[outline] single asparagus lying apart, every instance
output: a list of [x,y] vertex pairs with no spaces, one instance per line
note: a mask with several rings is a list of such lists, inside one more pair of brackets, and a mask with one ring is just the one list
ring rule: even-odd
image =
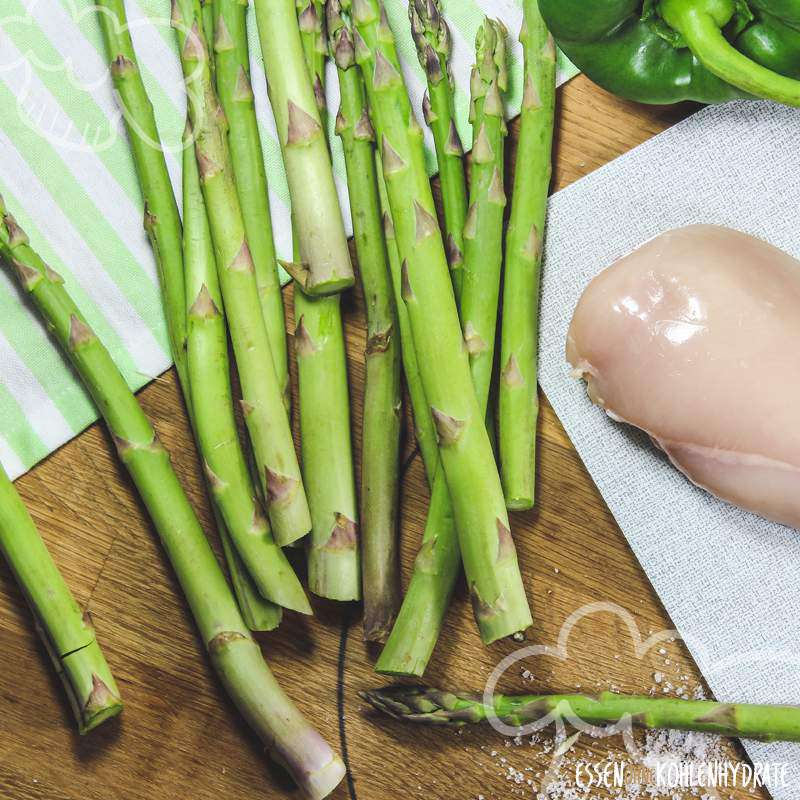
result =
[[29,244],[27,238],[0,199],[0,254],[8,271],[15,276],[77,372],[109,427],[119,457],[131,476],[152,519],[183,590],[215,670],[236,705],[260,737],[274,759],[285,766],[309,798],[325,798],[338,784],[346,772],[343,763],[316,731],[310,726],[278,685],[243,620],[220,567],[190,503],[153,428],[102,342],[88,325],[57,274],[47,266]]
[[766,741],[800,741],[800,706],[739,704],[672,698],[626,695],[604,692],[596,696],[578,694],[510,696],[495,694],[489,704],[485,703],[483,695],[413,687],[395,687],[362,693],[362,697],[375,708],[396,718],[426,724],[459,726],[497,720],[513,728],[534,725],[538,730],[559,719],[578,728],[601,725],[615,725],[621,730],[627,724],[640,728],[689,730]]
[[5,472],[0,465],[0,550],[14,574],[33,613],[37,630],[63,684],[81,734],[85,734],[121,711],[122,705],[116,683],[97,642],[89,614],[81,611],[39,534],[23,502]]

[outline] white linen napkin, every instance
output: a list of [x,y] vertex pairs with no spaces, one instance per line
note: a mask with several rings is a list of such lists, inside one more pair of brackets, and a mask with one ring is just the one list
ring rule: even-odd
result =
[[[578,298],[592,276],[651,237],[673,227],[701,222],[725,225],[756,235],[800,258],[800,111],[762,102],[739,102],[705,109],[551,197],[543,278],[540,380],[543,389],[717,699],[724,701],[800,704],[800,533],[733,507],[692,486],[639,432],[611,420],[588,400],[583,383],[572,378],[564,354],[567,329]],[[786,787],[771,789],[776,800],[796,800],[800,783],[800,745],[744,743],[749,754],[756,761],[789,762]],[[800,342],[786,342],[785,347],[796,348],[800,359]],[[786,398],[797,405],[800,425],[800,398]],[[585,520],[587,535],[591,535],[592,519]]]

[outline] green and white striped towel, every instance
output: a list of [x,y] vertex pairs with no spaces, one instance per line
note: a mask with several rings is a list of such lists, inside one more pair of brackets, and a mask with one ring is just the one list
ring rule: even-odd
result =
[[[136,390],[168,368],[170,360],[153,258],[142,228],[142,202],[110,82],[94,4],[88,0],[3,0],[0,26],[0,191],[41,254],[63,277],[82,310],[112,352],[130,385]],[[97,417],[91,402],[6,275],[0,272],[0,461],[15,478],[85,428]],[[139,61],[155,109],[174,186],[179,187],[179,153],[185,106],[181,76],[169,19],[169,0],[127,0],[126,5]],[[446,0],[445,12],[454,34],[453,68],[457,86],[458,123],[465,143],[471,141],[467,119],[469,71],[475,32],[485,12],[502,19],[515,37],[522,19],[518,0]],[[289,198],[253,23],[250,30],[254,82],[278,252],[290,258]],[[415,108],[419,107],[424,84],[408,29],[405,0],[387,0],[388,11],[398,42]],[[519,109],[521,51],[515,41],[511,51],[510,114]],[[345,219],[349,227],[343,160],[337,139],[333,137],[334,167]],[[333,72],[328,97],[332,110],[338,107],[338,94]],[[573,67],[562,61],[561,80],[575,73]],[[430,170],[435,172],[435,159],[430,155]]]

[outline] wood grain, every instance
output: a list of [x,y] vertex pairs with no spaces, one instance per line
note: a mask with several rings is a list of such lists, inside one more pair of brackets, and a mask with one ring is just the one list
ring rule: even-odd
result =
[[[141,505],[117,463],[106,432],[96,424],[21,479],[17,485],[79,602],[91,610],[102,644],[124,694],[124,715],[86,738],[78,737],[61,689],[32,630],[28,611],[6,567],[0,565],[0,796],[23,800],[153,800],[172,797],[208,800],[282,796],[293,791],[284,775],[270,764],[213,677],[175,581]],[[365,710],[357,691],[385,683],[371,671],[375,653],[361,642],[358,609],[318,603],[314,620],[289,618],[277,632],[262,637],[263,649],[280,682],[335,746],[340,747],[340,728],[345,731],[353,786],[342,785],[337,799],[354,792],[361,800],[532,796],[530,787],[506,779],[509,764],[531,777],[546,767],[549,758],[540,747],[510,747],[491,729],[456,733],[416,729],[375,717]],[[672,625],[549,405],[543,401],[537,510],[512,516],[513,526],[535,619],[532,641],[554,645],[566,618],[584,605],[606,600],[630,613],[642,637]],[[616,687],[623,691],[648,692],[656,670],[677,685],[699,686],[703,680],[680,642],[666,643],[667,656],[651,651],[637,659],[628,629],[619,616],[603,612],[581,621],[570,636],[568,660],[533,658],[511,669],[500,684],[505,690],[554,691]],[[693,107],[647,108],[616,100],[580,76],[560,91],[554,189],[560,189],[685,117]],[[448,687],[482,688],[491,670],[512,645],[481,646],[461,586],[426,679]],[[210,533],[210,519],[195,455],[173,373],[169,372],[139,394]],[[406,579],[424,524],[428,496],[423,471],[409,436],[403,489],[402,552]],[[355,444],[359,450],[364,344],[363,304],[357,292],[346,303]],[[593,761],[609,753],[609,741],[580,742],[572,750]],[[337,713],[338,669],[343,651],[343,720]],[[766,796],[737,790],[724,793],[738,799]],[[726,755],[742,757],[734,745],[725,745]],[[522,667],[534,674],[533,681],[521,678]]]

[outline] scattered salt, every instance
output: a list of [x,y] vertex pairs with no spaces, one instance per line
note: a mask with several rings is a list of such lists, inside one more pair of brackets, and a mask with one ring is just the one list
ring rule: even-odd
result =
[[[507,783],[507,797],[537,800],[617,800],[721,800],[699,788],[689,789],[680,794],[656,784],[655,771],[658,765],[666,763],[707,762],[725,759],[722,740],[712,735],[694,732],[660,731],[636,731],[634,735],[637,749],[628,753],[620,744],[619,738],[612,739],[606,747],[602,735],[594,734],[584,739],[598,739],[604,755],[598,756],[597,750],[575,747],[580,734],[552,736],[547,731],[537,732],[523,739],[519,736],[504,740],[505,747],[521,748],[526,743],[530,749],[505,750],[509,757],[500,756],[496,749],[489,752],[500,775]],[[589,774],[599,760],[623,767],[625,780],[624,786],[590,787],[582,784],[577,776]],[[656,685],[650,689],[650,695],[675,693],[682,698],[706,699],[702,685],[690,689],[686,683],[675,686],[667,680],[663,672],[655,672],[652,677]],[[528,752],[534,760],[528,765],[515,763]],[[689,681],[688,676],[680,676],[681,681]],[[619,691],[619,687],[612,686],[611,691]],[[486,800],[481,794],[476,800]],[[487,747],[481,746],[482,751],[487,752]]]

